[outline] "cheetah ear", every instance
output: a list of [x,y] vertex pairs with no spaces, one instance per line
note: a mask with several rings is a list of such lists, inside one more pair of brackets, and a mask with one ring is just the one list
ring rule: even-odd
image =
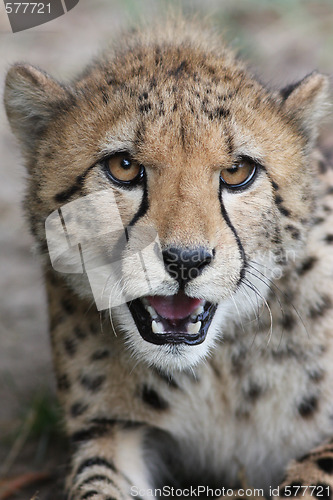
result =
[[63,87],[47,74],[32,66],[19,64],[11,67],[6,78],[4,94],[4,100],[7,116],[13,131],[22,145],[23,151],[28,152],[33,151],[37,138],[40,133],[50,121],[59,107],[60,103],[64,101],[68,97],[68,93]]
[[297,121],[301,129],[305,134],[311,144],[313,144],[317,137],[319,124],[322,117],[326,114],[326,110],[329,91],[329,78],[325,75],[315,72],[313,72],[297,83],[288,86],[280,91],[280,98],[282,98],[282,105],[287,114]]

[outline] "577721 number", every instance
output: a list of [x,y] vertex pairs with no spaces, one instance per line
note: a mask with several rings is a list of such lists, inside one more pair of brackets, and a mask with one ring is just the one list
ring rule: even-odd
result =
[[293,497],[298,495],[303,497],[307,492],[311,496],[318,498],[322,497],[326,499],[330,496],[330,486],[317,485],[313,486],[297,485],[292,485],[288,486],[284,486],[283,491],[283,496],[288,497]]
[[26,2],[6,2],[5,6],[7,14],[17,13],[28,14],[34,14],[32,13],[41,14],[46,14],[44,13],[51,14],[51,3],[46,4],[42,3]]

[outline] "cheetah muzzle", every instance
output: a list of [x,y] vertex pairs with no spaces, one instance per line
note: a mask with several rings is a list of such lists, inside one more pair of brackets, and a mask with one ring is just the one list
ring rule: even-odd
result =
[[133,317],[139,332],[143,339],[151,343],[159,345],[166,344],[179,344],[196,345],[202,343],[205,339],[216,310],[217,306],[203,300],[189,297],[181,291],[178,294],[166,297],[156,296],[148,296],[128,303],[129,309]]

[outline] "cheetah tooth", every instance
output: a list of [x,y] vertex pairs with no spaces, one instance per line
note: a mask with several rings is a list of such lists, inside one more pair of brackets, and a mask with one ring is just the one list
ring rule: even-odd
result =
[[158,334],[160,334],[164,333],[162,324],[161,322],[157,322],[154,320],[153,320],[151,325],[153,333]]
[[187,327],[187,332],[190,334],[196,334],[200,331],[201,325],[202,324],[201,321],[199,321],[195,323],[190,323]]
[[193,312],[191,316],[193,318],[195,318],[204,312],[204,307],[201,305],[199,305]]
[[156,312],[154,308],[150,306],[147,306],[146,308],[150,315],[153,319],[157,319],[157,317],[158,317]]

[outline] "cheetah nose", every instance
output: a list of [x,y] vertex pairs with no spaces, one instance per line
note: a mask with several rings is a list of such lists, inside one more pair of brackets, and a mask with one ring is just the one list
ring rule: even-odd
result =
[[182,289],[187,283],[200,275],[205,268],[212,260],[214,256],[214,252],[209,251],[203,247],[188,248],[174,247],[169,247],[163,251],[163,256],[165,267],[170,276],[177,280]]

